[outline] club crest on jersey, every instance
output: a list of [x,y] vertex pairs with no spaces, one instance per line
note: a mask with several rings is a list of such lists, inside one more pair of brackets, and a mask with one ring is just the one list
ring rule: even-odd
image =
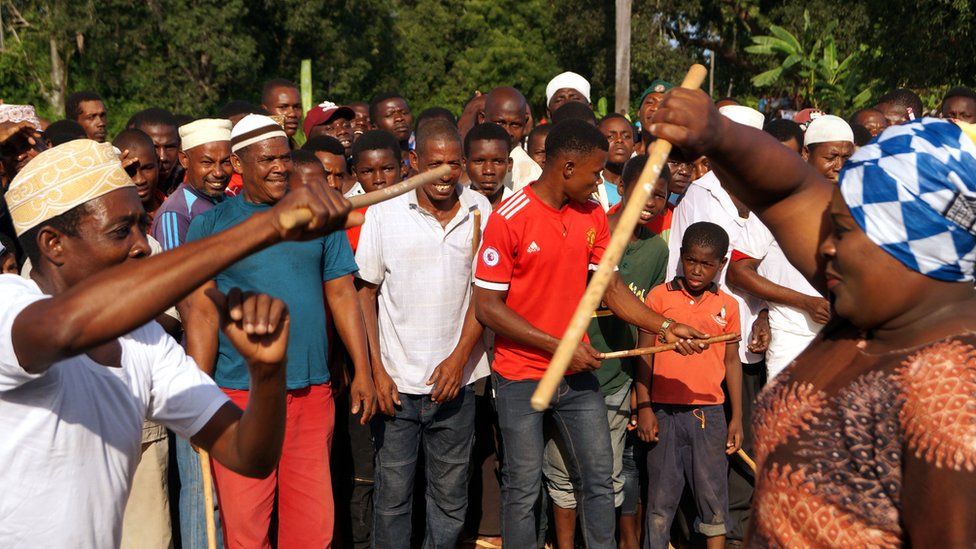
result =
[[726,307],[724,305],[718,314],[714,315],[713,318],[720,327],[726,327],[728,323]]
[[586,239],[588,248],[592,250],[595,244],[596,234],[595,228],[590,227],[586,232]]
[[486,247],[482,255],[482,259],[484,264],[490,267],[496,266],[499,262],[499,254],[495,248],[491,247]]

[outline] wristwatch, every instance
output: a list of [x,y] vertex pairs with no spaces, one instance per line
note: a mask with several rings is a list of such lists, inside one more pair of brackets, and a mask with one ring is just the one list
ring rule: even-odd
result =
[[658,336],[660,342],[666,343],[666,338],[665,336],[668,330],[675,322],[672,318],[666,318],[659,329]]

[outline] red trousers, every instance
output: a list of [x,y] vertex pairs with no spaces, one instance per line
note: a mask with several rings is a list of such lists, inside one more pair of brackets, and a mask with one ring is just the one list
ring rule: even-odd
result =
[[[331,546],[334,526],[334,507],[330,468],[330,454],[334,430],[335,410],[331,386],[325,384],[289,391],[286,398],[286,428],[281,458],[276,470],[265,479],[254,479],[239,475],[212,461],[226,548],[270,549],[269,525],[277,491],[278,519],[278,547],[283,549],[298,548],[323,548]],[[223,389],[233,402],[244,410],[248,401],[250,391]]]

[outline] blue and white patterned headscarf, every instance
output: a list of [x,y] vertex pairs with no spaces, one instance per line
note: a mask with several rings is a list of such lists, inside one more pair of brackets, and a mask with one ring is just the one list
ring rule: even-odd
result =
[[839,176],[840,191],[856,222],[871,240],[912,270],[942,281],[973,281],[976,256],[976,143],[954,123],[936,118],[925,118],[887,129],[873,141],[856,152],[845,165]]

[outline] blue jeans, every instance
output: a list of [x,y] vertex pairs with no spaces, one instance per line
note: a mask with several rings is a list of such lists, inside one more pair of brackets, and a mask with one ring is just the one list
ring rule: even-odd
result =
[[[205,504],[199,454],[194,451],[188,441],[180,437],[176,437],[176,452],[180,481],[179,509],[181,542],[184,549],[207,549],[207,542]],[[220,522],[217,510],[213,509],[216,532],[217,548],[223,547]],[[213,500],[216,506],[216,493]]]
[[[577,512],[586,546],[590,549],[615,548],[614,534],[616,525],[612,479],[613,457],[605,402],[595,375],[588,373],[569,375],[561,381],[550,409],[554,421],[565,444],[566,464],[574,485],[578,487]],[[535,507],[540,491],[545,442],[543,432],[544,412],[537,412],[530,406],[530,398],[537,385],[534,380],[518,381],[509,380],[495,373],[496,401],[504,455],[502,471],[503,539],[505,547],[534,548],[537,542]]]
[[651,444],[647,454],[648,488],[644,549],[666,549],[669,543],[671,524],[680,501],[686,482],[691,485],[691,490],[697,506],[696,530],[706,537],[725,536],[728,512],[727,458],[725,452],[727,437],[726,417],[722,405],[686,405],[654,404],[653,408],[659,425],[659,441]]
[[467,493],[475,426],[475,400],[473,388],[469,385],[463,388],[453,400],[439,404],[432,402],[429,395],[399,394],[402,406],[396,410],[395,417],[382,416],[372,423],[376,457],[373,530],[373,547],[383,549],[410,548],[414,476],[420,443],[424,445],[426,479],[426,527],[424,547],[428,549],[456,547],[463,529],[467,508]]

